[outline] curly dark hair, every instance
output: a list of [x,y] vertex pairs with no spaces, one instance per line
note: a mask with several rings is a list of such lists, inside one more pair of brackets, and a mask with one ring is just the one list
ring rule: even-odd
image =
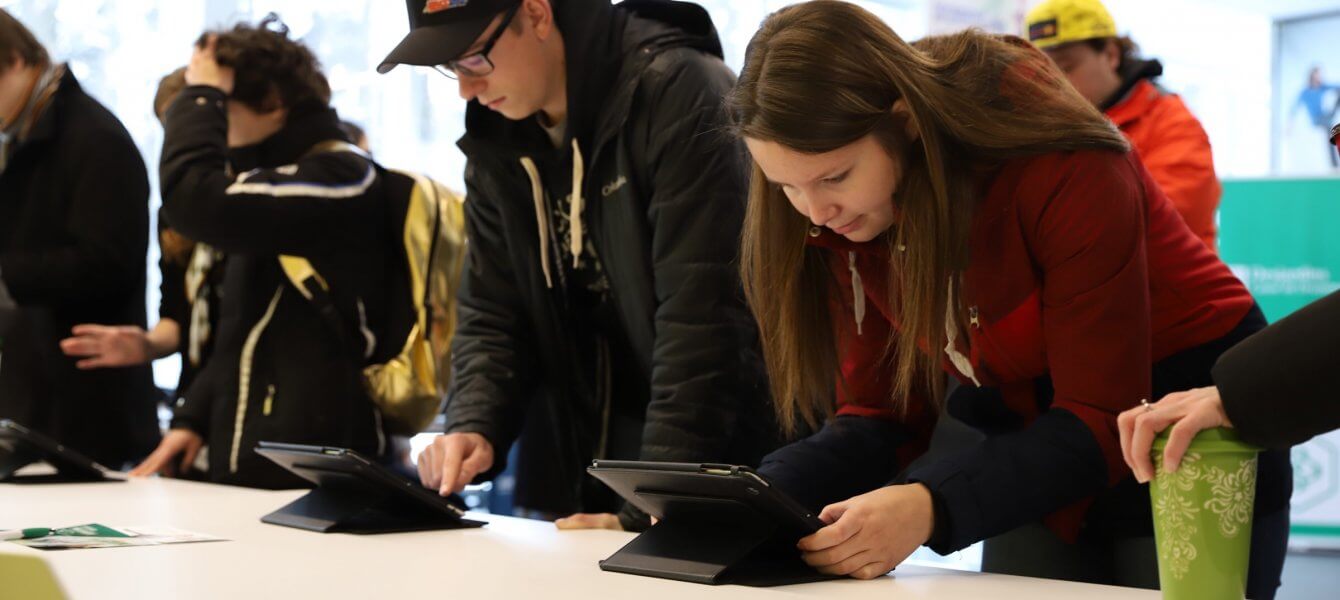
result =
[[273,12],[254,26],[241,22],[229,30],[206,32],[197,43],[203,47],[210,35],[217,36],[216,49],[216,61],[222,66],[233,68],[235,73],[234,86],[231,98],[261,113],[267,113],[279,108],[290,108],[309,103],[329,104],[331,94],[330,87],[318,60],[308,47],[300,41],[288,39],[289,30]]

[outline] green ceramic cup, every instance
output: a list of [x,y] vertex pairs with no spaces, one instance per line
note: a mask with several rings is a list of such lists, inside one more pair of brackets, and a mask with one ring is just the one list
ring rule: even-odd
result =
[[1249,556],[1256,478],[1258,448],[1241,442],[1232,429],[1216,428],[1201,431],[1190,445],[1176,473],[1164,473],[1162,458],[1167,439],[1167,430],[1156,439],[1151,450],[1157,473],[1150,486],[1161,586],[1164,598],[1170,600],[1240,600],[1244,597]]

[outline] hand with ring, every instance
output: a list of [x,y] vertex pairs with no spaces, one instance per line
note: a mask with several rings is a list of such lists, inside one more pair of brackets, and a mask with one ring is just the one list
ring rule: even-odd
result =
[[1156,404],[1141,399],[1141,405],[1121,413],[1117,418],[1123,457],[1138,482],[1147,484],[1155,475],[1151,453],[1152,444],[1156,435],[1171,426],[1163,457],[1166,472],[1175,472],[1190,443],[1201,430],[1217,427],[1232,427],[1216,387],[1205,387],[1167,395]]

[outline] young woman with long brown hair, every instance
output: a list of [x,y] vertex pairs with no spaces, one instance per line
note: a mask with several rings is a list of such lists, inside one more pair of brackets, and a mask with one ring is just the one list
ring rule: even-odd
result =
[[[1156,588],[1157,576],[1148,497],[1122,460],[1115,419],[1119,412],[1195,381],[1207,386],[1214,358],[1265,323],[1246,288],[1188,229],[1117,130],[1070,86],[1045,56],[1021,40],[968,31],[907,44],[872,14],[844,2],[816,1],[784,8],[768,18],[750,44],[730,109],[755,162],[741,255],[745,290],[760,327],[779,419],[793,432],[805,424],[822,430],[771,455],[761,467],[778,485],[815,507],[829,526],[800,542],[807,562],[825,572],[871,578],[887,572],[923,543],[943,554],[985,539],[985,570]],[[1262,456],[1253,562],[1253,598],[1270,597],[1278,584],[1287,532],[1288,456],[1276,453]],[[985,442],[945,459],[906,469],[927,447],[948,373],[960,383],[947,402],[951,413],[988,434]]]

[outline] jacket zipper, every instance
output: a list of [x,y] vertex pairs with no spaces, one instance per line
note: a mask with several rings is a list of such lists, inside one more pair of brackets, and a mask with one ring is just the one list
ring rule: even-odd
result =
[[[612,369],[609,342],[606,337],[597,334],[597,352],[596,393],[601,403],[601,431],[595,458],[603,459],[607,458],[612,408]],[[616,318],[620,316],[613,278],[603,249],[609,245],[604,243],[605,230],[603,226],[604,216],[599,206],[603,206],[605,198],[602,194],[600,203],[587,203],[587,222],[590,226],[592,251],[600,260],[607,279],[611,281],[607,293],[607,301]],[[593,171],[607,144],[602,144],[596,148],[592,162],[587,163]],[[585,197],[585,190],[580,191]]]
[[234,475],[237,471],[240,449],[248,403],[255,350],[260,338],[273,316],[283,292],[282,285],[276,291],[265,313],[249,333],[243,346],[239,363],[239,391],[229,463],[229,472]]
[[612,408],[612,389],[609,344],[608,340],[602,336],[597,336],[597,345],[596,394],[601,400],[602,407],[601,420],[601,434],[597,449],[595,458],[600,459],[607,458],[608,446],[610,431],[610,420]]

